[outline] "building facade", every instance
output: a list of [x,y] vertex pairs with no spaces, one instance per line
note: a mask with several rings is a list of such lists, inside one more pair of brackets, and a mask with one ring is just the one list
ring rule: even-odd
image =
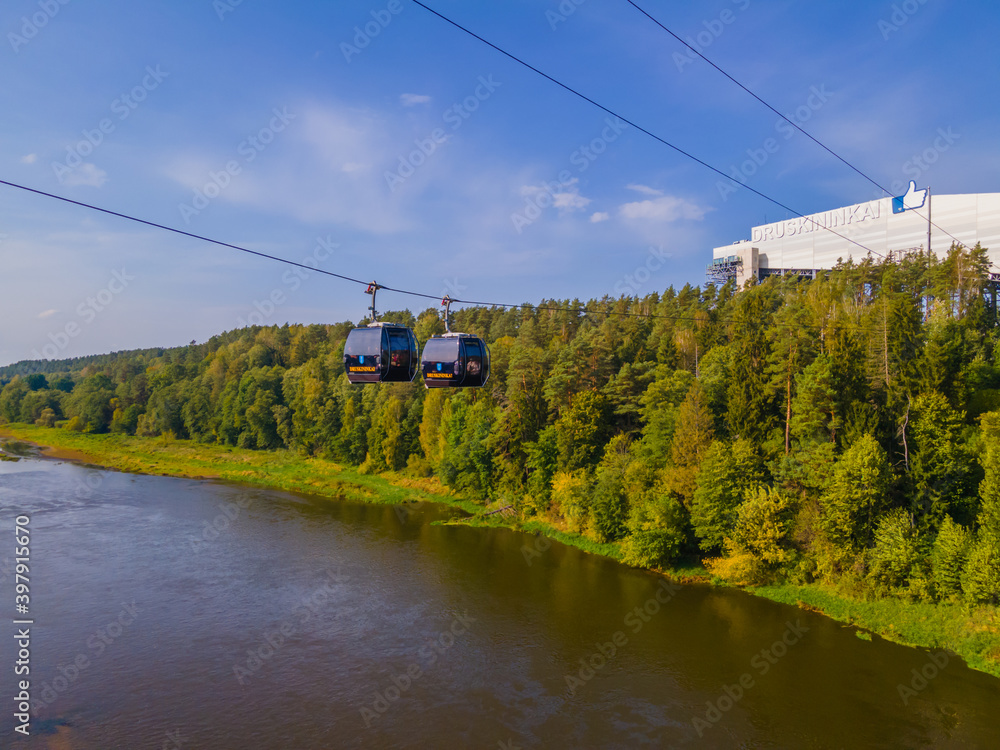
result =
[[988,250],[993,281],[1000,281],[1000,193],[950,195],[927,195],[921,207],[903,209],[901,199],[888,197],[815,214],[753,227],[749,239],[713,249],[713,260],[707,271],[710,280],[723,282],[733,278],[740,286],[750,277],[762,278],[789,272],[811,277],[821,270],[833,268],[840,260],[860,262],[871,252],[875,259],[886,257],[898,258],[912,252],[932,250],[939,258],[945,255],[955,239],[970,248],[979,243]]

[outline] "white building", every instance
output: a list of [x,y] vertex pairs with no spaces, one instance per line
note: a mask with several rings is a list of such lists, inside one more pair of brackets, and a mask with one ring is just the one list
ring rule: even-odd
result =
[[970,248],[978,242],[988,250],[994,280],[1000,281],[1000,193],[949,195],[928,195],[920,206],[923,191],[905,195],[907,208],[903,210],[902,199],[888,197],[812,215],[753,227],[750,239],[713,249],[713,263],[708,266],[709,278],[720,282],[734,277],[740,286],[750,275],[759,278],[789,272],[815,276],[816,271],[833,268],[839,259],[861,261],[871,252],[876,260],[888,256],[897,258],[912,251],[929,249],[941,258],[956,239]]

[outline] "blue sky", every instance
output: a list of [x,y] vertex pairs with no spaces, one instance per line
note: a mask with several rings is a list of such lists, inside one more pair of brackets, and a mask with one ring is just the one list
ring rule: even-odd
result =
[[[702,281],[713,247],[747,237],[751,226],[785,218],[787,212],[705,169],[462,33],[408,0],[280,3],[275,0],[149,2],[12,0],[0,20],[0,178],[344,274],[437,295],[514,302],[651,292]],[[684,3],[644,0],[639,4],[782,112],[882,184],[931,186],[936,194],[1000,191],[999,15],[993,2],[908,2],[837,4],[735,0]],[[363,318],[367,301],[360,287],[319,275],[296,278],[282,265],[0,186],[0,365],[40,355],[59,358],[121,349],[185,344],[249,322],[333,322]],[[786,125],[622,0],[468,2],[427,0],[432,7],[656,134],[804,214],[880,197],[872,185]],[[382,293],[380,308],[423,310],[425,301]]]

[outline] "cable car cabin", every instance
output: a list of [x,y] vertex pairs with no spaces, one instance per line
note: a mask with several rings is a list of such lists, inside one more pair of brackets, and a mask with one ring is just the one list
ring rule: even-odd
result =
[[427,341],[424,347],[422,359],[422,371],[425,387],[482,387],[488,381],[490,368],[490,357],[488,348],[483,340],[470,334],[458,333],[447,333],[440,337],[436,336]]
[[410,382],[415,376],[418,358],[417,342],[413,333],[408,327],[398,324],[377,322],[363,328],[355,328],[349,332],[344,350],[344,363],[349,382],[356,384],[387,382]]

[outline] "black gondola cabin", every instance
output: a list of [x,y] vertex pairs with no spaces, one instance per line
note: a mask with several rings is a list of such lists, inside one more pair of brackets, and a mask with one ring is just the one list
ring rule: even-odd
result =
[[356,384],[387,382],[411,382],[417,370],[418,352],[416,338],[409,328],[399,324],[376,322],[366,327],[350,330],[344,349],[344,363],[349,382]]
[[461,333],[447,333],[440,337],[436,336],[427,341],[423,351],[422,364],[422,371],[425,387],[482,387],[489,378],[490,364],[489,350],[484,341],[473,335]]

